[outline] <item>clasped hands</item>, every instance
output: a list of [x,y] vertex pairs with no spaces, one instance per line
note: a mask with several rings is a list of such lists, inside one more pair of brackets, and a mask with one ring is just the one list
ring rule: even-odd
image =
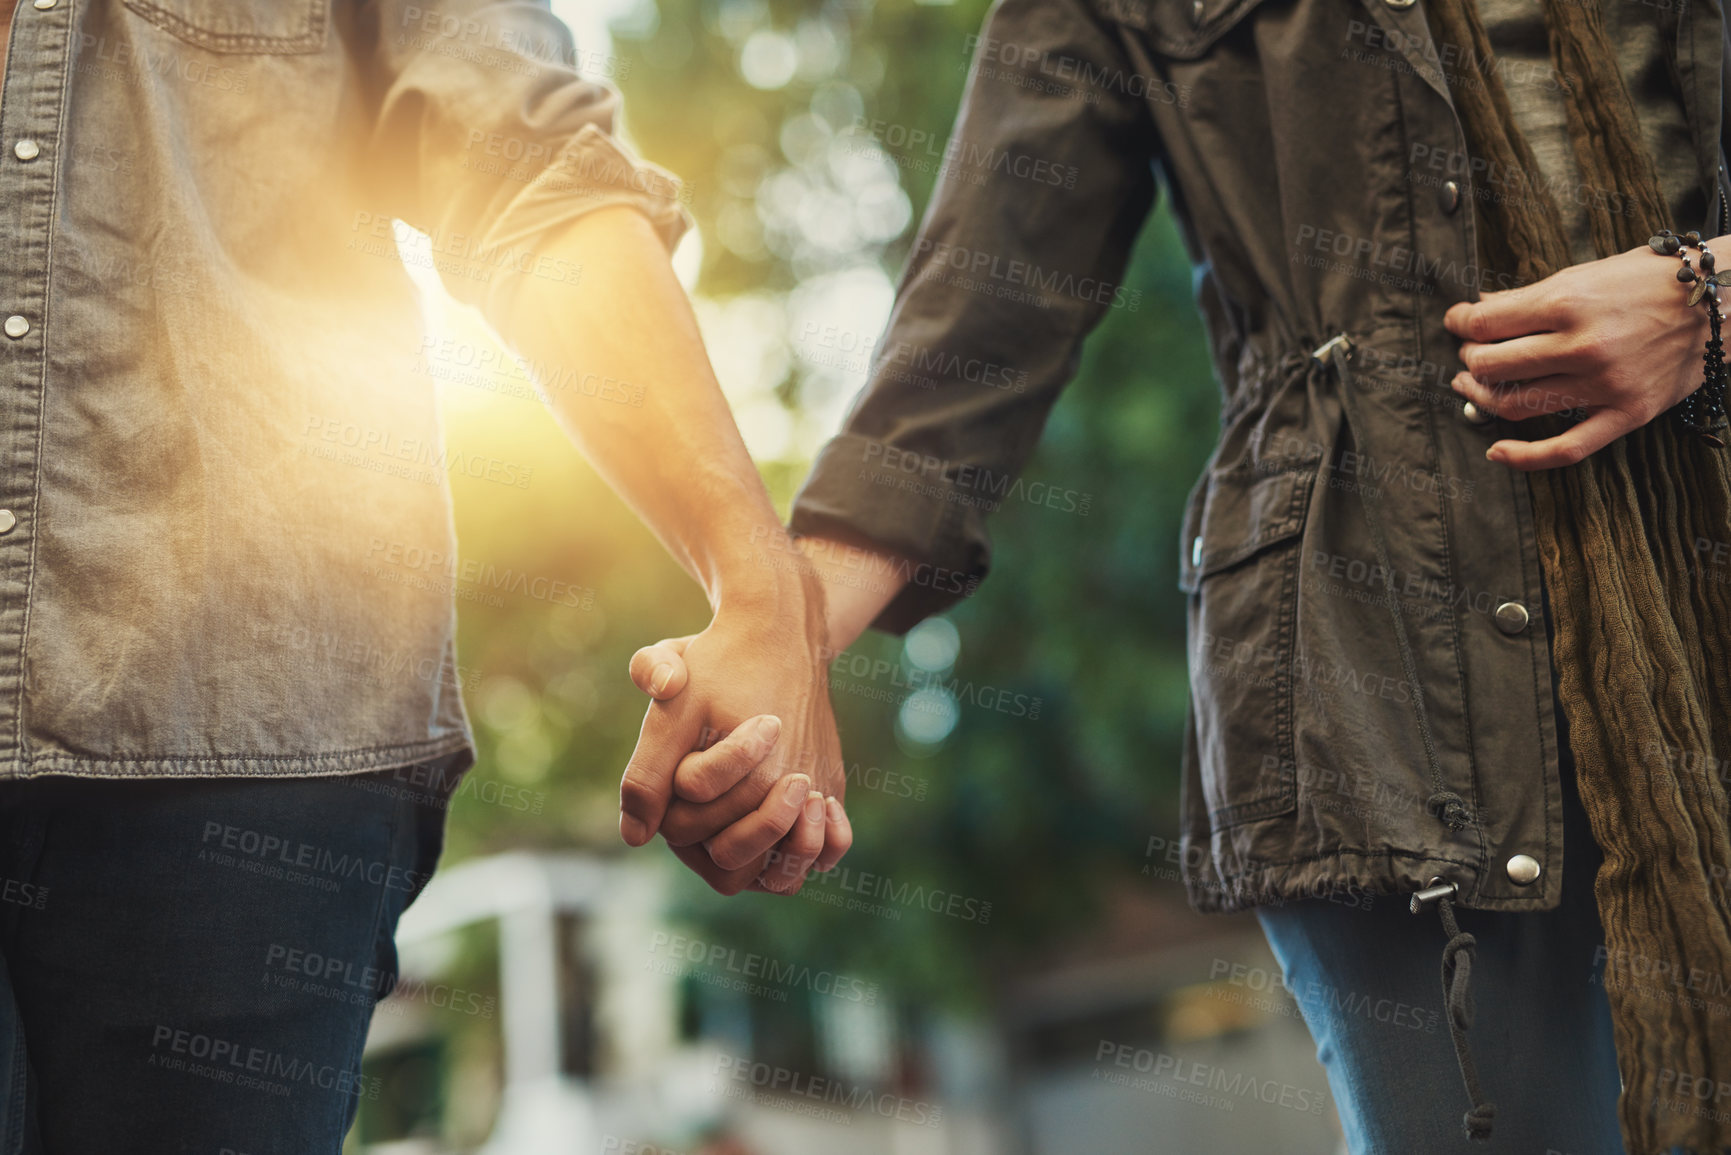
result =
[[[1443,316],[1448,331],[1461,339],[1460,356],[1467,369],[1452,380],[1452,389],[1484,410],[1513,421],[1572,410],[1584,410],[1586,417],[1555,436],[1536,441],[1501,439],[1487,449],[1488,458],[1525,471],[1571,465],[1665,412],[1702,384],[1702,353],[1710,330],[1705,306],[1687,307],[1687,286],[1676,281],[1677,258],[1660,256],[1645,245],[1610,257],[1565,268],[1538,282],[1452,305]],[[1731,237],[1707,243],[1731,257]]]
[[[621,835],[633,847],[661,834],[684,863],[724,895],[748,889],[796,894],[812,868],[828,870],[849,850],[853,835],[844,809],[845,771],[828,694],[829,639],[823,585],[813,573],[779,583],[772,594],[721,602],[709,627],[699,634],[656,642],[633,655],[630,676],[653,700],[621,785]],[[1452,380],[1452,389],[1481,408],[1512,421],[1575,410],[1584,416],[1557,435],[1535,441],[1502,438],[1487,449],[1488,458],[1525,471],[1571,465],[1662,414],[1699,386],[1708,324],[1706,309],[1686,306],[1686,290],[1675,278],[1678,262],[1643,247],[1564,269],[1539,282],[1452,305],[1443,318],[1467,369]],[[1731,236],[1707,243],[1731,253]]]
[[770,601],[719,609],[709,627],[699,634],[661,641],[637,651],[630,662],[631,679],[653,699],[621,784],[621,836],[635,847],[661,833],[677,857],[720,893],[731,895],[747,889],[790,895],[798,892],[812,868],[828,871],[849,850],[853,834],[843,806],[845,774],[827,683],[829,651],[821,585],[812,577]]

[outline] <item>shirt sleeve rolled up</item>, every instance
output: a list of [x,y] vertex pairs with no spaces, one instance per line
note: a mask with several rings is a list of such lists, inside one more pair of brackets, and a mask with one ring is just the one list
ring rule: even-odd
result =
[[1076,370],[1082,340],[1110,308],[1135,308],[1137,299],[1121,282],[1136,232],[1153,204],[1157,134],[1136,85],[1123,83],[1135,70],[1113,25],[1080,0],[998,0],[976,39],[967,88],[936,190],[911,253],[885,335],[874,353],[870,377],[836,437],[824,447],[792,508],[796,533],[834,538],[908,559],[908,583],[872,625],[897,634],[970,593],[989,568],[992,545],[986,522],[1030,456],[1053,404]]
[[[592,76],[620,74],[616,58],[578,51],[566,26],[541,2],[452,0],[436,5],[379,0],[356,33],[369,51],[378,98],[372,139],[373,173],[382,209],[434,238],[436,251],[479,266],[569,280],[581,271],[554,266],[542,250],[545,240],[584,213],[623,204],[644,213],[670,251],[691,223],[677,177],[636,156],[613,135],[621,103],[616,89]],[[451,295],[492,315],[495,291],[514,277],[449,275],[440,273]]]

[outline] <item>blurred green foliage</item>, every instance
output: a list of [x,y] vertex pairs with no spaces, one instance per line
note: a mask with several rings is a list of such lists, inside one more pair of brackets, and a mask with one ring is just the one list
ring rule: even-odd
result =
[[[1047,950],[1095,916],[1112,885],[1139,872],[1149,834],[1174,835],[1186,689],[1183,598],[1176,588],[1179,513],[1217,435],[1217,396],[1191,294],[1190,267],[1163,206],[1144,228],[1127,281],[1143,295],[1136,311],[1114,310],[1088,344],[1078,377],[1057,408],[1027,475],[1092,496],[1086,516],[1012,502],[994,518],[995,570],[978,594],[951,612],[962,642],[952,677],[1041,699],[1038,720],[964,704],[958,725],[937,750],[910,754],[895,737],[895,704],[836,694],[847,759],[926,783],[923,799],[854,787],[847,801],[858,839],[844,866],[993,904],[988,922],[906,908],[899,919],[864,916],[819,901],[716,897],[681,868],[681,912],[724,942],[878,979],[908,998],[960,1005],[985,997],[1011,960]],[[708,615],[700,594],[621,504],[562,444],[550,421],[512,435],[540,446],[534,487],[515,492],[455,479],[463,553],[562,577],[595,591],[589,610],[509,599],[504,607],[461,602],[460,662],[484,674],[469,701],[481,750],[479,782],[506,782],[545,798],[537,813],[472,792],[452,809],[448,859],[527,845],[617,854],[617,786],[645,706],[624,675],[629,653],[651,639],[702,629]],[[638,39],[618,39],[629,130],[642,152],[687,180],[706,247],[701,296],[791,290],[799,270],[770,252],[747,258],[709,241],[719,215],[748,208],[754,187],[780,164],[779,127],[838,82],[861,96],[863,116],[928,129],[945,140],[963,89],[967,39],[985,15],[981,0],[929,7],[895,0],[870,7],[659,0],[658,19]],[[846,45],[837,74],[759,91],[743,81],[729,21],[784,28],[822,20]],[[880,258],[891,279],[898,277],[934,178],[906,165],[902,177],[915,217]],[[763,462],[765,475],[784,511],[807,463]],[[901,663],[901,640],[870,633],[855,651]],[[636,854],[670,857],[660,844]]]

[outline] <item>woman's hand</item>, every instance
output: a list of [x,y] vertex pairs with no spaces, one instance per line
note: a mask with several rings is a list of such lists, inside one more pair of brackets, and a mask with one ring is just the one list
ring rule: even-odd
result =
[[[873,622],[902,590],[911,566],[901,558],[834,540],[807,536],[796,540],[799,578],[779,614],[744,621],[720,615],[704,634],[664,640],[635,652],[629,668],[634,683],[654,701],[622,789],[622,833],[629,844],[640,845],[659,830],[682,861],[724,895],[747,889],[796,894],[809,869],[828,872],[852,846],[853,832],[843,804],[847,775],[828,695],[828,664]],[[803,800],[771,788],[796,776],[811,787]],[[777,715],[773,736],[755,727],[768,716],[746,717],[768,709]],[[720,733],[723,740],[701,752],[692,751]],[[861,574],[882,575],[862,582]]]
[[[1661,256],[1645,245],[1615,256],[1567,268],[1530,286],[1483,294],[1478,303],[1458,302],[1445,312],[1444,325],[1462,340],[1460,356],[1467,369],[1451,382],[1453,389],[1482,409],[1512,421],[1583,408],[1587,416],[1557,436],[1537,441],[1501,439],[1487,449],[1487,458],[1525,471],[1570,465],[1659,416],[1701,385],[1709,324],[1706,304],[1686,305],[1691,286],[1676,281],[1679,258]],[[1731,261],[1731,236],[1706,244]]]
[[[778,715],[753,716],[724,734],[710,723],[699,733],[700,748],[679,758],[672,777],[673,794],[657,826],[677,856],[721,893],[734,894],[741,888],[781,894],[797,893],[809,870],[829,871],[850,848],[853,834],[840,797],[845,793],[845,774],[820,663],[806,674],[815,692],[808,698],[791,694],[779,705],[793,720],[792,730],[785,735]],[[666,639],[636,651],[630,662],[631,679],[648,696],[675,709],[691,678],[687,658],[706,635]],[[768,662],[761,642],[748,653],[729,652],[724,642],[719,665],[731,682]],[[712,697],[706,717],[727,717],[723,700],[734,687],[720,687]],[[797,779],[810,789],[781,793],[776,787]]]
[[660,832],[679,857],[719,892],[730,895],[746,888],[796,894],[811,869],[828,870],[847,852],[853,835],[844,811],[845,768],[828,695],[823,587],[809,574],[790,585],[776,604],[718,611],[707,630],[687,638],[669,639],[638,651],[630,662],[633,681],[653,699],[621,787],[621,835],[634,847]]

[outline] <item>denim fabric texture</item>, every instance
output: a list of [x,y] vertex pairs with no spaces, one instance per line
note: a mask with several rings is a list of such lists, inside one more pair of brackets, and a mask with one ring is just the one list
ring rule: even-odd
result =
[[[671,246],[688,222],[676,181],[614,140],[617,93],[578,71],[606,72],[608,62],[582,56],[545,3],[412,5],[391,0],[65,0],[16,10],[0,103],[0,391],[0,779],[63,773],[97,777],[304,776],[407,766],[469,745],[461,691],[472,678],[455,657],[452,587],[461,579],[447,489],[452,472],[526,486],[531,467],[474,453],[440,427],[433,379],[452,367],[424,334],[418,292],[398,256],[397,221],[427,234],[429,259],[452,296],[496,318],[511,287],[532,278],[572,286],[582,267],[548,254],[548,238],[582,214],[620,203],[643,211]],[[504,366],[618,405],[573,366]],[[529,575],[502,573],[481,579],[515,593]]]
[[[395,925],[437,866],[443,836],[444,806],[386,771],[349,777],[187,779],[138,782],[49,777],[0,785],[0,1131],[0,1155],[101,1152],[176,1155],[227,1150],[255,1155],[336,1155],[362,1097],[379,1094],[376,1082],[361,1073],[360,1058],[374,1006],[396,983]],[[433,767],[450,782],[462,755],[454,753]]]

